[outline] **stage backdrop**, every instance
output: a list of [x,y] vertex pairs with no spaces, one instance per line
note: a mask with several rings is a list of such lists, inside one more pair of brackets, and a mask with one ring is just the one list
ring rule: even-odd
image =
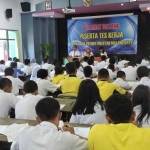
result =
[[100,48],[104,48],[107,52],[109,54],[136,54],[137,52],[137,44],[138,20],[138,16],[136,15],[131,15],[127,16],[120,16],[100,18],[85,19],[72,19],[68,20],[68,54],[71,50],[73,45],[78,45],[79,50],[82,52],[86,47],[90,47],[95,54],[96,51],[97,53]]

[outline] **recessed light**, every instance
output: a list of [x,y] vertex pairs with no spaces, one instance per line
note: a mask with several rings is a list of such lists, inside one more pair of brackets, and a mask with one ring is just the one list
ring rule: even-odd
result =
[[121,6],[124,6],[124,3],[121,3]]
[[150,11],[150,7],[145,8],[149,11]]

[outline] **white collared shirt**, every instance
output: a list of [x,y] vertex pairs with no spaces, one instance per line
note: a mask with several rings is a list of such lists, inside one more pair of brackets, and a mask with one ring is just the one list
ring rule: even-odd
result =
[[19,93],[19,89],[23,89],[23,87],[24,83],[18,78],[15,78],[11,76],[6,76],[6,78],[10,79],[12,83],[12,93],[14,93],[16,95],[20,94]]
[[27,75],[25,76],[31,75],[32,71],[32,67],[28,65],[25,65],[24,68],[21,69],[21,71],[22,71]]
[[38,77],[37,81],[38,89],[38,93],[43,96],[47,96],[48,92],[52,92],[53,93],[57,90],[59,86],[56,85],[52,83],[48,80],[44,79],[39,79]]
[[84,140],[79,138],[79,137],[68,132],[63,132],[57,129],[57,128],[53,123],[47,122],[45,121],[34,127],[30,127],[19,134],[19,135],[16,142],[13,143],[11,147],[11,150],[87,150],[87,142]]
[[7,93],[2,90],[0,90],[0,116],[1,118],[5,118],[6,117],[7,119],[9,111],[11,108],[15,108],[16,103],[18,102],[18,98],[16,96],[11,93]]
[[140,84],[150,87],[150,78],[148,77],[142,77],[140,80],[139,84]]
[[78,115],[80,114],[73,115],[71,116],[70,123],[85,124],[92,124],[101,123],[105,123],[107,122],[105,117],[106,115],[105,110],[102,110],[100,104],[96,104],[94,107],[95,113],[91,114],[85,114],[87,115],[82,114]]
[[74,50],[76,51],[73,50],[69,52],[69,56],[73,57],[77,57],[81,56],[81,54],[79,50]]
[[129,83],[121,78],[117,78],[114,82],[114,83],[127,90],[128,90],[132,87],[128,84]]
[[56,67],[53,65],[48,63],[44,63],[41,67],[43,68],[41,69],[44,69],[48,70],[49,76],[50,74],[50,72]]
[[105,61],[100,61],[102,62],[98,62],[95,67],[96,67],[96,71],[102,70],[101,69],[106,67],[106,65],[107,65]]
[[27,94],[23,97],[22,97],[16,105],[15,108],[15,115],[16,119],[25,119],[32,120],[36,120],[36,116],[37,116],[35,111],[35,107],[38,102],[43,98],[43,96],[30,94]]

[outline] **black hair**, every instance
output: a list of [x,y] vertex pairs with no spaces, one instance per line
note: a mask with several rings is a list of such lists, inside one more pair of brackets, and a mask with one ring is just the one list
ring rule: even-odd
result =
[[73,108],[72,112],[74,115],[77,114],[93,114],[95,112],[94,109],[95,104],[98,103],[101,105],[103,111],[103,103],[100,97],[99,89],[98,88],[96,84],[93,80],[87,79],[85,80],[83,80],[80,85],[77,98],[76,102]]
[[124,71],[118,71],[117,74],[117,78],[127,77],[126,76],[126,75]]
[[90,66],[86,66],[85,68],[84,66],[83,73],[84,71],[84,76],[87,77],[91,77],[92,75],[92,67]]
[[12,58],[10,57],[7,59],[10,61],[12,61]]
[[17,63],[15,62],[11,62],[10,67],[15,68],[17,68]]
[[15,62],[17,58],[18,57],[14,57],[13,60]]
[[37,91],[38,89],[38,87],[37,83],[31,80],[27,81],[24,83],[24,85],[23,89],[25,93],[33,93]]
[[37,72],[37,78],[46,79],[48,76],[48,70],[44,69],[39,69]]
[[47,97],[42,99],[36,104],[35,108],[36,112],[36,113],[42,121],[48,121],[56,117],[57,115],[60,111],[60,106],[58,102],[58,101],[53,98],[49,97]]
[[139,78],[146,77],[150,76],[149,75],[149,69],[145,66],[140,66],[137,70],[137,74]]
[[83,59],[84,62],[88,62],[89,58],[90,57],[84,56]]
[[71,62],[67,63],[65,67],[67,74],[75,74],[76,72],[76,68],[77,70],[75,63],[74,62]]
[[142,125],[144,117],[146,116],[146,120],[147,122],[150,116],[150,88],[148,86],[142,85],[138,85],[140,86],[136,87],[132,95],[132,99],[133,105],[134,107],[138,105],[142,106],[141,107],[141,111],[139,115],[137,117],[137,123],[140,125]]
[[5,76],[13,76],[14,75],[14,71],[12,67],[9,67],[4,70]]
[[102,61],[106,61],[106,58],[108,58],[104,55],[102,55],[101,58]]
[[113,57],[110,57],[109,62],[111,64],[115,64],[116,60],[115,61],[115,57],[111,56]]
[[108,69],[112,70],[114,72],[115,71],[115,67],[114,64],[109,64],[108,67]]
[[12,83],[10,79],[6,78],[1,78],[0,81],[0,89],[3,89],[7,86],[12,86]]
[[45,63],[49,62],[48,61],[48,58],[44,58],[43,61]]
[[88,61],[89,66],[90,65],[93,65],[94,63],[94,56],[91,56]]
[[131,100],[127,96],[119,94],[115,93],[117,94],[114,94],[108,98],[108,99],[105,103],[105,107],[106,113],[111,119],[114,124],[125,123],[129,123],[131,117],[133,112],[133,108]]
[[80,67],[80,61],[78,60],[79,61],[74,61],[75,64],[77,69],[81,68]]
[[30,59],[25,59],[24,62],[25,65],[29,65],[30,63]]
[[103,68],[101,69],[100,69],[98,73],[98,77],[99,79],[102,78],[108,78],[109,77],[109,73],[107,69]]
[[5,64],[5,61],[4,60],[0,60],[0,64]]
[[55,75],[63,74],[64,72],[64,68],[61,66],[55,66]]

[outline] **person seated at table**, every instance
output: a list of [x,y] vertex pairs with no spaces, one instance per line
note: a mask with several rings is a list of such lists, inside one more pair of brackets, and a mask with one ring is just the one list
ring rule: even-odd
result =
[[126,90],[122,88],[116,84],[115,84],[111,82],[110,81],[109,74],[108,70],[103,68],[104,69],[101,69],[98,73],[98,83],[97,83],[100,93],[100,95],[103,101],[105,101],[115,92],[117,92],[121,94],[126,94]]
[[137,70],[137,75],[140,81],[139,80],[139,84],[142,84],[150,87],[150,78],[149,77],[150,73],[149,69],[145,66],[140,66]]
[[73,108],[72,113],[73,113],[70,120],[70,123],[87,124],[104,123],[106,122],[105,116],[105,112],[103,104],[103,101],[101,100],[98,88],[96,84],[93,80],[89,79],[85,79],[87,80],[83,80],[80,85],[78,94],[76,102]]
[[114,83],[123,88],[127,90],[130,90],[131,88],[131,87],[126,80],[126,76],[125,72],[121,71],[118,71],[117,74],[117,78],[114,82]]
[[43,96],[38,95],[38,87],[36,83],[37,82],[32,81],[28,81],[26,82],[25,83],[23,89],[25,94],[17,104],[16,103],[15,110],[15,118],[17,119],[21,119],[36,120],[36,116],[35,107],[39,100],[43,98]]
[[77,45],[73,45],[72,49],[69,53],[69,56],[74,58],[75,57],[80,57],[81,55],[80,51],[78,50],[78,46]]
[[12,93],[15,93],[13,94],[18,95],[19,94],[19,90],[23,89],[23,83],[24,85],[23,81],[22,81],[18,78],[13,77],[14,71],[11,67],[7,67],[9,68],[6,68],[4,72],[5,72],[5,77],[11,80],[12,84]]
[[86,57],[84,56],[89,57],[93,56],[93,54],[92,49],[88,46],[86,46],[83,53],[83,57]]
[[65,69],[66,67],[66,71],[68,76],[63,80],[62,81],[60,84],[61,90],[63,94],[71,96],[77,96],[78,91],[81,81],[81,79],[77,77],[76,78],[77,69],[76,71],[76,66],[74,62],[69,62],[71,63],[66,64]]
[[136,121],[138,125],[138,126],[143,127],[150,127],[150,88],[148,86],[142,85],[138,85],[140,86],[136,87],[132,95],[132,100],[134,108],[134,110],[136,114]]
[[43,99],[38,102],[35,108],[37,116],[38,125],[27,128],[20,133],[16,139],[16,142],[12,143],[11,150],[60,150],[87,150],[87,142],[84,140],[75,135],[74,134],[74,129],[71,127],[67,126],[63,127],[63,131],[59,129],[59,122],[61,117],[60,106],[57,100],[56,100],[52,98],[48,97]]
[[91,66],[88,66],[84,67],[83,72],[86,80],[87,79],[92,79],[93,74],[92,70],[93,71]]
[[60,66],[55,66],[55,74],[53,78],[52,79],[52,83],[55,84],[59,85],[61,81],[65,78],[64,72],[64,68],[63,67],[59,65]]
[[59,87],[59,86],[56,85],[52,83],[48,80],[48,70],[44,69],[40,69],[39,71],[38,69],[37,76],[38,80],[37,78],[38,89],[38,93],[43,96],[45,96],[49,95],[49,92],[52,93],[56,92]]
[[88,139],[89,150],[124,150],[122,149],[129,150],[147,150],[150,145],[149,138],[150,140],[150,129],[138,128],[135,124],[135,113],[133,112],[133,108],[131,100],[127,97],[128,96],[118,94],[114,94],[107,100],[105,104],[106,114],[106,119],[108,120],[109,124],[99,125],[100,124],[94,125],[90,131]]
[[11,80],[10,80],[7,78],[1,78],[0,81],[0,117],[3,118],[7,118],[9,116],[9,112],[11,108],[15,108],[16,103],[17,105],[18,99],[15,95],[11,93],[12,89],[12,84]]

